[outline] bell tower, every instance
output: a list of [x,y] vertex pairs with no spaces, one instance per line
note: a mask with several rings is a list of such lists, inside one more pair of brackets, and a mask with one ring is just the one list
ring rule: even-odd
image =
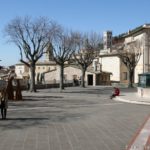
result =
[[106,31],[104,32],[103,33],[103,42],[104,50],[109,49],[107,48],[111,48],[112,44],[112,31]]
[[53,60],[53,47],[51,43],[49,44],[48,44],[45,56],[45,61],[48,61],[46,62],[51,61]]

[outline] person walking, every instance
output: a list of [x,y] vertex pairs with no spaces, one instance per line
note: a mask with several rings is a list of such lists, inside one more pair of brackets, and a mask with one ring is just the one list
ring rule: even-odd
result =
[[8,104],[8,99],[7,88],[3,88],[5,89],[2,89],[0,97],[1,103],[1,111],[2,119],[6,119],[7,112]]

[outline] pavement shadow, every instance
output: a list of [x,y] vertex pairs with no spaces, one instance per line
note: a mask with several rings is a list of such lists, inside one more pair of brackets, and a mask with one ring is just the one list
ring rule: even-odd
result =
[[127,95],[121,94],[118,96],[125,96]]
[[111,93],[112,92],[112,88],[106,88],[102,89],[87,89],[83,90],[79,89],[81,90],[75,90],[73,91],[65,90],[60,93],[72,93],[76,94],[74,93],[81,94],[102,94]]
[[66,109],[85,107],[91,107],[93,105],[99,103],[96,101],[94,101],[82,99],[76,99],[76,98],[69,100],[71,99],[66,99],[62,96],[25,96],[25,100],[20,102],[11,102],[9,103],[10,109],[12,105],[14,107],[11,109],[16,108],[16,109],[19,108],[19,109],[22,108],[24,109],[29,108],[29,109],[33,107],[33,109],[37,107],[41,107],[40,108],[44,107],[64,109],[64,108]]
[[24,117],[26,118],[8,118],[5,120],[0,120],[0,126],[1,130],[17,129],[22,129],[34,126],[44,125],[43,124],[44,121],[48,121],[48,118],[41,118],[43,117],[38,118],[30,117],[32,118],[28,118]]
[[48,120],[48,118],[8,118],[5,120],[1,120],[4,121],[36,121],[41,120],[39,121],[44,120]]
[[4,131],[5,130],[12,130],[10,129],[16,130],[20,130],[28,128],[33,127],[47,126],[52,123],[63,123],[76,121],[81,120],[83,120],[87,118],[87,114],[83,113],[77,113],[73,112],[75,113],[65,112],[55,112],[51,111],[50,115],[48,115],[44,113],[45,117],[41,115],[40,117],[17,117],[15,119],[13,115],[13,117],[9,117],[5,120],[0,120],[0,130]]
[[41,99],[56,99],[65,98],[62,96],[23,96],[24,101],[41,101]]

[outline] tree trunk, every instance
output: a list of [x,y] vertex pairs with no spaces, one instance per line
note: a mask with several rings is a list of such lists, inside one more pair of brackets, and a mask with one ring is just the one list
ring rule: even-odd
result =
[[62,63],[60,66],[60,90],[63,90],[64,88],[64,65]]
[[7,89],[8,99],[10,100],[14,100],[14,91],[12,83],[13,78],[10,78],[8,81]]
[[128,87],[129,87],[133,88],[134,76],[134,70],[130,70],[129,73],[129,82]]
[[31,74],[30,81],[30,92],[36,92],[35,81],[35,63],[32,63],[30,67]]
[[86,69],[82,68],[82,74],[81,83],[81,87],[83,87],[84,89],[85,85],[85,75]]

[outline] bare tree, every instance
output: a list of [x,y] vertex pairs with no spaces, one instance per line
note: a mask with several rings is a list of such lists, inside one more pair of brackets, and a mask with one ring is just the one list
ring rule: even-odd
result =
[[57,65],[59,65],[60,69],[60,90],[64,89],[64,68],[65,64],[68,64],[73,53],[74,53],[75,47],[74,41],[74,37],[72,32],[66,32],[63,30],[62,29],[62,33],[55,38],[52,43],[53,45],[52,44],[53,54],[53,58]]
[[131,43],[121,45],[118,49],[118,54],[121,60],[127,68],[128,69],[129,77],[129,83],[128,87],[133,87],[134,78],[134,74],[135,68],[137,64],[139,61],[141,54],[141,42],[139,41],[134,41],[130,42]]
[[19,48],[21,57],[20,61],[26,65],[30,68],[31,76],[30,90],[31,92],[35,92],[36,91],[35,84],[35,72],[36,62],[42,57],[45,52],[48,45],[51,41],[51,40],[59,30],[59,26],[55,23],[54,22],[50,22],[47,18],[43,17],[40,17],[32,21],[30,17],[19,18],[21,17],[17,17],[11,21],[10,22],[6,27],[5,30],[6,35],[8,36],[10,41],[14,43]]
[[76,53],[75,51],[74,56],[75,60],[80,67],[82,71],[81,86],[81,87],[85,87],[85,73],[87,69],[92,63],[93,61],[99,53],[100,48],[99,47],[100,44],[102,39],[101,38],[98,34],[94,33],[86,34],[77,33],[79,34],[76,34],[76,43],[78,46],[78,48],[76,48]]

